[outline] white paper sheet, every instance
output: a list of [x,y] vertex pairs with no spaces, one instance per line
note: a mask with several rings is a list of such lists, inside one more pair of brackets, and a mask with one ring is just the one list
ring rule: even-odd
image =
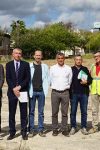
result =
[[18,98],[21,103],[28,102],[28,93],[26,92],[20,92],[20,96]]

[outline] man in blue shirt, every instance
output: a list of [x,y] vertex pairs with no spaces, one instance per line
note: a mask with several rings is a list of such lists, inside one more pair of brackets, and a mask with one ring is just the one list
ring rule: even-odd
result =
[[[87,67],[82,66],[82,56],[80,55],[76,55],[74,60],[75,62],[75,64],[72,68],[73,75],[71,87],[70,91],[71,93],[71,128],[70,135],[71,135],[75,134],[76,130],[76,116],[78,104],[78,102],[80,102],[81,116],[81,132],[85,135],[89,134],[88,133],[86,129],[87,125],[87,108],[88,102],[89,90],[89,86],[92,82],[92,79],[88,70]],[[79,79],[79,74],[83,72],[84,72],[84,74],[82,78],[82,74],[80,78]]]

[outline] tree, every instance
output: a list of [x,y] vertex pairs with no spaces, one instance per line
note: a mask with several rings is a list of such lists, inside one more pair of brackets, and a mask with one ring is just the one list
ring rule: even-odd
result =
[[11,36],[13,41],[14,39],[15,45],[13,46],[17,47],[20,47],[20,43],[21,37],[24,33],[25,35],[26,29],[24,21],[20,20],[16,20],[18,21],[13,21],[11,25]]
[[66,49],[68,50],[72,49],[74,52],[75,54],[75,48],[76,46],[85,47],[86,43],[86,41],[85,37],[83,33],[78,33],[73,30],[74,28],[72,23],[65,24],[62,22],[49,25],[47,25],[43,28],[34,28],[26,29],[25,24],[23,21],[17,21],[17,23],[14,21],[13,21],[11,26],[12,28],[11,37],[12,35],[12,40],[16,41],[15,42],[15,46],[22,48],[23,50],[24,55],[32,55],[33,51],[36,49],[41,49],[45,58],[54,58],[57,51],[66,50]]
[[99,50],[100,50],[100,32],[93,32],[95,33],[90,33],[88,36],[88,41],[86,45],[87,49],[92,52]]

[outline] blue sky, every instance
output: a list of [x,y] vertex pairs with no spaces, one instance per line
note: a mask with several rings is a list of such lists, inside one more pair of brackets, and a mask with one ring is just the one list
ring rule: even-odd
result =
[[90,30],[93,26],[93,23],[97,21],[99,22],[100,20],[100,0],[2,0],[0,4],[0,26],[3,27],[9,27],[13,19],[14,20],[20,20],[18,19],[24,20],[27,27],[34,27],[43,26],[48,23],[53,23],[62,21],[66,23],[70,21],[71,22],[75,25],[76,28],[81,28]]

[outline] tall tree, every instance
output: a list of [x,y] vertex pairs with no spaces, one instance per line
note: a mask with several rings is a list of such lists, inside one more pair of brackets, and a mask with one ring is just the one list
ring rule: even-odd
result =
[[25,35],[26,29],[24,21],[20,20],[16,20],[18,21],[13,21],[11,25],[11,35],[12,39],[15,43],[14,47],[15,46],[16,47],[20,47],[20,43],[21,37],[24,33]]

